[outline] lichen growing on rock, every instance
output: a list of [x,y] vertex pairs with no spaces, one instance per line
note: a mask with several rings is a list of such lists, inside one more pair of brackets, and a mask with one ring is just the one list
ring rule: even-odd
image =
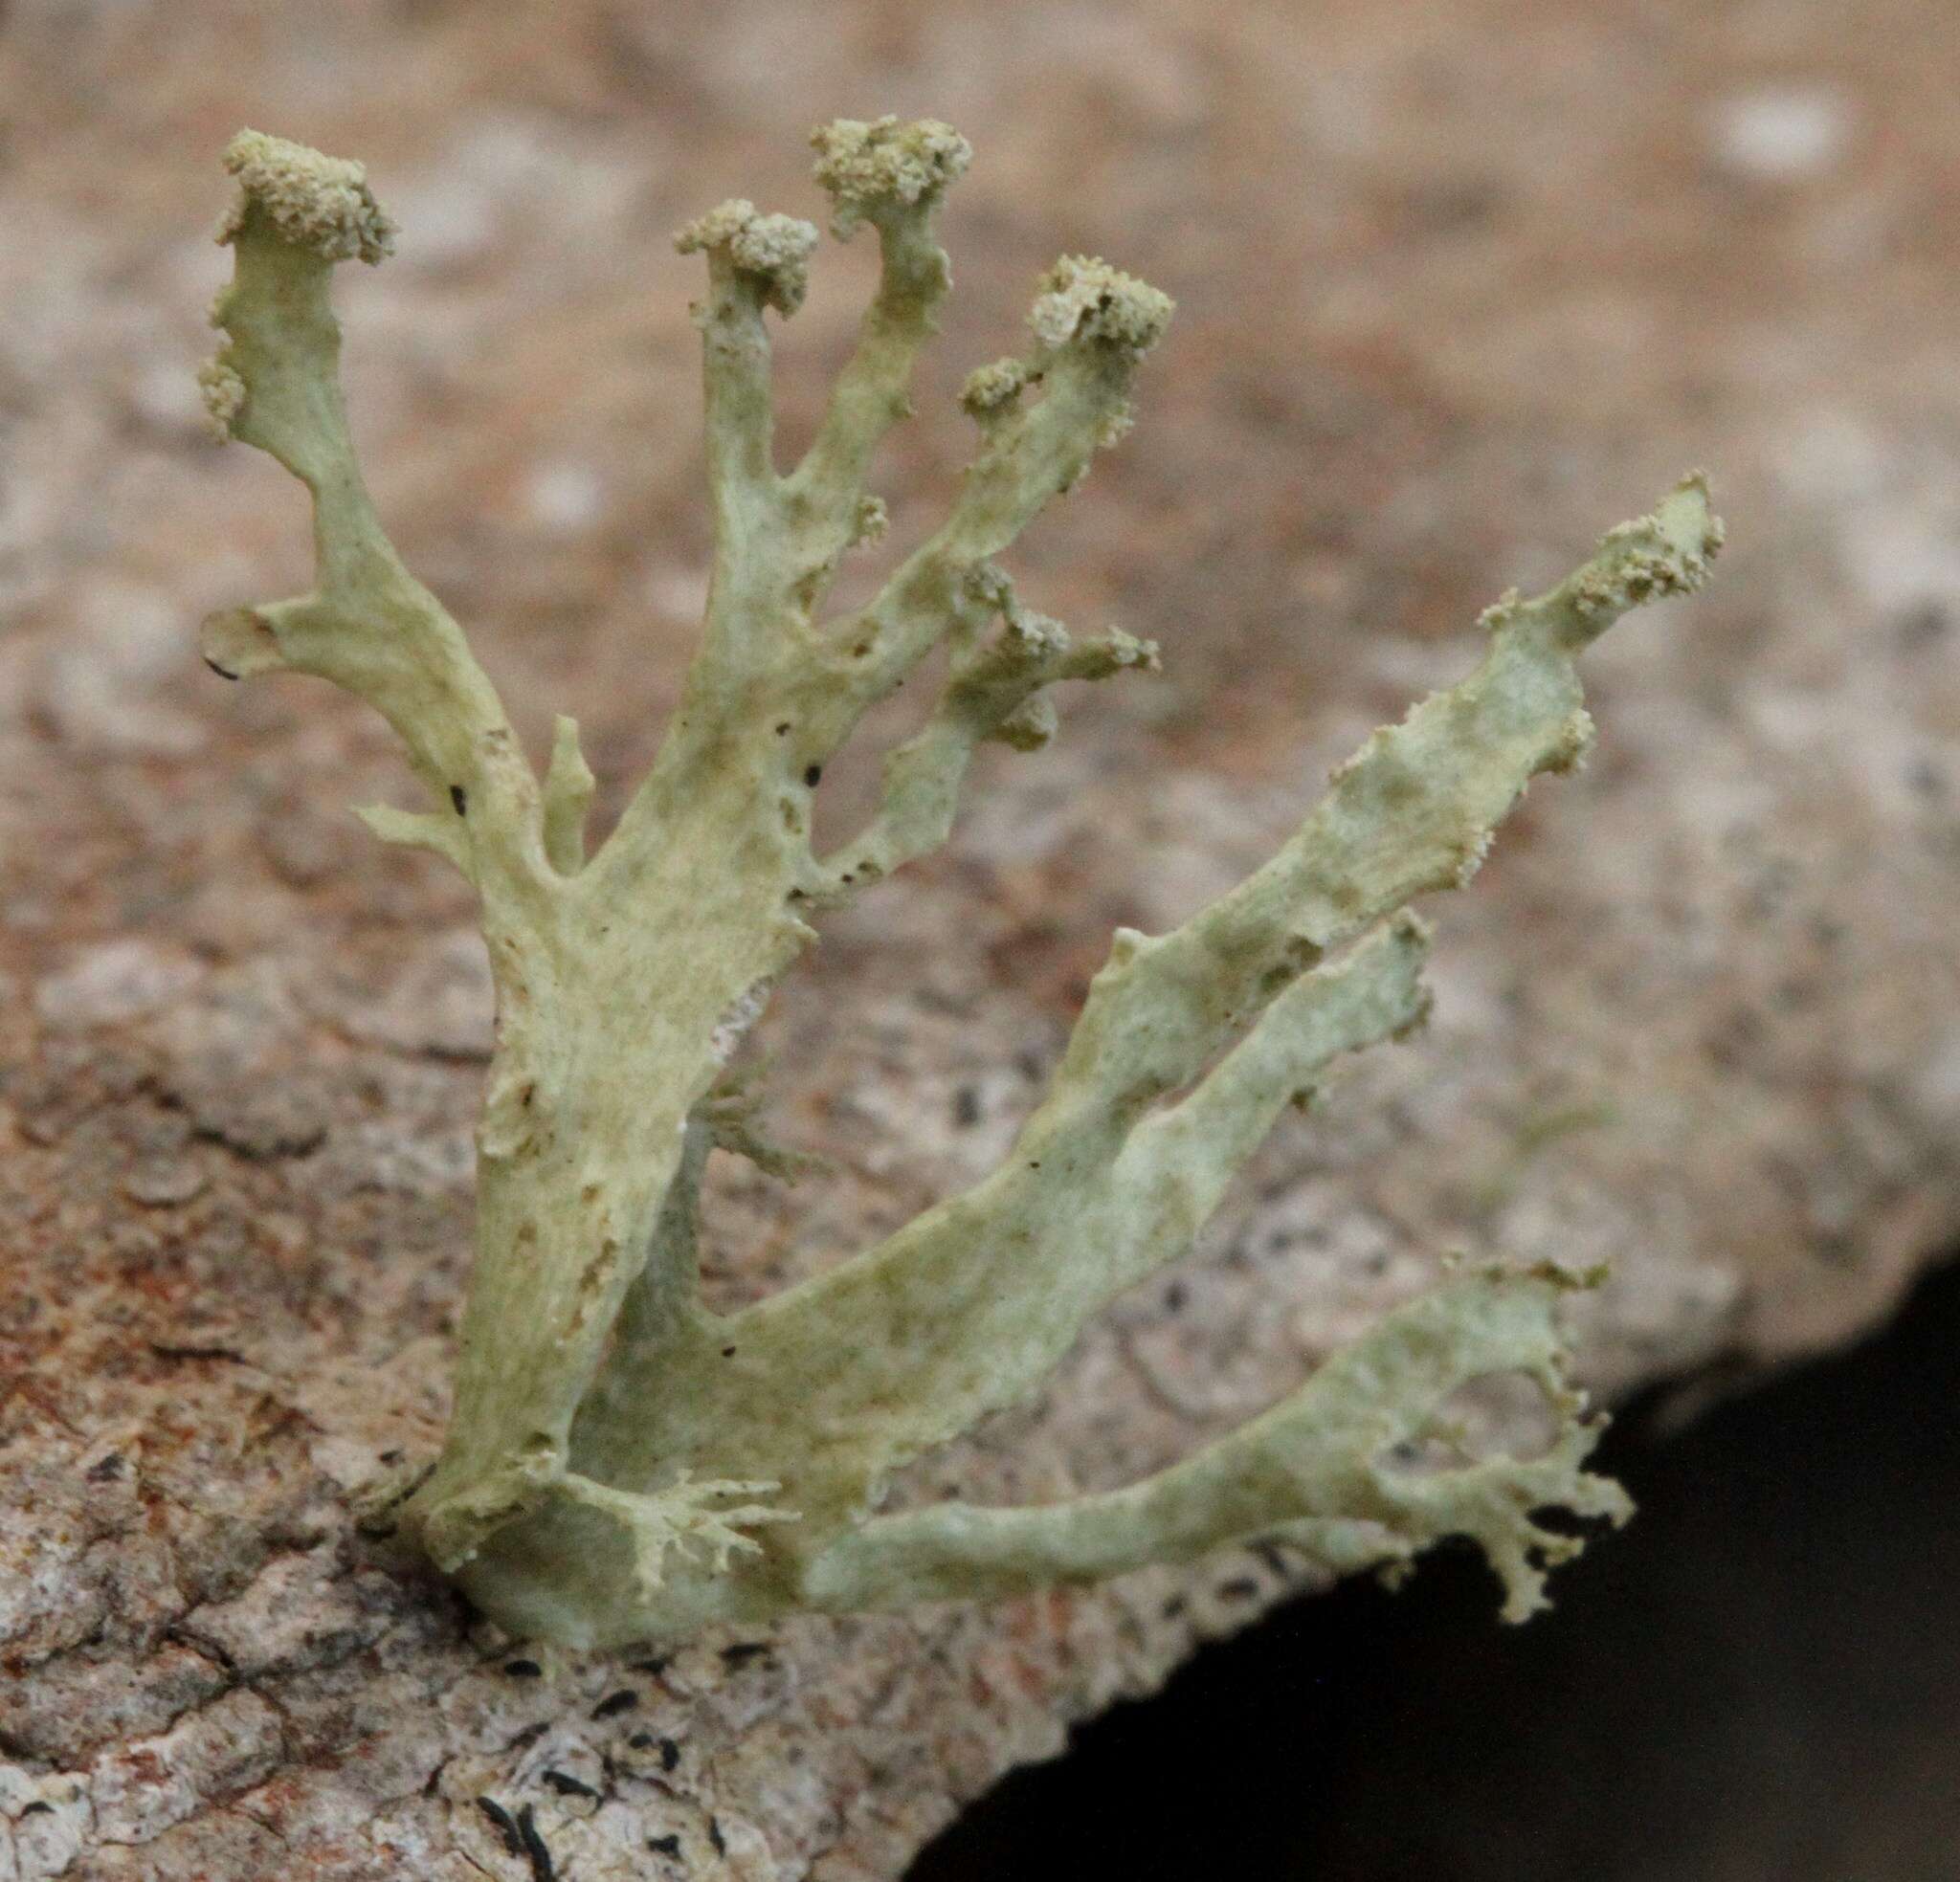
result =
[[[1419,1025],[1428,934],[1407,904],[1466,879],[1532,775],[1571,766],[1591,737],[1573,660],[1621,611],[1701,584],[1721,538],[1699,477],[1616,531],[1559,587],[1490,609],[1485,655],[1470,675],[1370,738],[1271,861],[1169,935],[1119,931],[1045,1097],[996,1171],[840,1267],[730,1317],[704,1308],[695,1273],[701,1174],[714,1146],[773,1162],[726,1064],[823,913],[946,839],[970,755],[986,740],[1033,750],[1053,733],[1052,685],[1155,668],[1156,649],[1117,631],[1081,639],[1022,604],[994,559],[1126,429],[1133,377],[1171,315],[1167,297],[1099,260],[1065,256],[1038,284],[1027,352],[974,373],[963,396],[982,437],[949,514],[861,608],[824,613],[838,560],[883,520],[864,480],[950,282],[936,218],[970,153],[947,125],[882,121],[830,124],[813,137],[836,234],[877,231],[881,278],[812,445],[791,471],[775,463],[767,310],[793,313],[806,289],[813,226],[730,201],[680,232],[709,264],[702,327],[715,559],[701,647],[659,753],[606,842],[587,854],[592,776],[564,718],[541,781],[457,626],[403,565],[374,515],[347,435],[327,284],[339,259],[379,260],[393,238],[359,166],[251,132],[233,143],[234,279],[212,308],[227,340],[203,377],[216,427],[277,456],[313,493],[318,573],[307,594],[211,618],[204,653],[226,678],[286,669],[333,679],[389,718],[428,792],[428,808],[365,810],[377,835],[444,854],[477,888],[498,1000],[496,1047],[479,1126],[478,1256],[463,1318],[454,1415],[441,1457],[377,1509],[513,1630],[584,1644],[684,1636],[709,1623],[1010,1593],[1277,1535],[1343,1568],[1397,1563],[1450,1534],[1481,1543],[1519,1619],[1542,1604],[1544,1569],[1578,1546],[1532,1520],[1543,1508],[1621,1518],[1623,1494],[1582,1467],[1596,1428],[1564,1380],[1555,1306],[1578,1277],[1481,1267],[1392,1314],[1254,1423],[1129,1489],[1028,1509],[948,1504],[880,1514],[893,1472],[1032,1392],[1113,1296],[1184,1251],[1285,1104],[1307,1098],[1333,1059]],[[811,816],[823,767],[870,710],[942,645],[947,669],[924,728],[888,755],[880,807],[850,842],[820,852]],[[1469,1455],[1451,1433],[1453,1395],[1496,1374],[1536,1381],[1556,1430],[1531,1457]]]

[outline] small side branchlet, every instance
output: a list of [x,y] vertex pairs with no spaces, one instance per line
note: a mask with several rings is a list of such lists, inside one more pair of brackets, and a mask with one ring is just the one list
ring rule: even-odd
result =
[[[362,811],[376,835],[445,856],[477,889],[497,994],[497,1034],[479,1126],[478,1238],[447,1443],[375,1506],[514,1631],[582,1644],[685,1637],[706,1624],[1002,1595],[1279,1537],[1342,1569],[1402,1564],[1443,1536],[1475,1538],[1502,1578],[1511,1619],[1542,1605],[1545,1570],[1579,1544],[1535,1520],[1543,1509],[1622,1519],[1625,1496],[1583,1467],[1597,1428],[1567,1381],[1555,1312],[1571,1275],[1465,1267],[1369,1331],[1266,1415],[1128,1489],[1038,1507],[879,1509],[898,1470],[1032,1395],[1106,1302],[1185,1251],[1283,1108],[1310,1098],[1334,1060],[1418,1027],[1429,934],[1408,904],[1467,880],[1532,776],[1571,767],[1591,739],[1574,657],[1626,609],[1702,584],[1722,534],[1692,476],[1547,593],[1497,603],[1476,669],[1370,739],[1267,864],[1168,935],[1118,931],[1050,1086],[997,1170],[842,1265],[731,1316],[708,1311],[697,1282],[702,1168],[718,1147],[788,1178],[803,1166],[762,1132],[756,1081],[728,1063],[823,913],[945,841],[976,747],[1037,750],[1056,733],[1055,686],[1156,669],[1158,649],[1118,631],[1080,636],[1021,601],[997,558],[1128,426],[1134,377],[1171,316],[1168,297],[1098,259],[1065,256],[1037,283],[1025,350],[970,375],[962,398],[980,438],[950,511],[861,607],[824,610],[838,558],[886,526],[866,476],[951,280],[936,224],[971,153],[947,125],[885,119],[827,124],[813,137],[835,233],[876,230],[880,279],[808,452],[788,471],[775,461],[769,325],[803,302],[815,228],[731,200],[678,236],[708,264],[701,327],[715,561],[701,646],[661,747],[612,832],[588,853],[592,780],[572,720],[559,718],[541,781],[457,626],[401,563],[372,510],[346,430],[327,278],[340,260],[379,261],[394,237],[358,166],[248,131],[226,153],[239,194],[220,230],[236,268],[212,313],[225,343],[200,378],[214,427],[278,458],[312,493],[318,568],[305,594],[212,616],[205,658],[228,679],[290,670],[326,678],[369,701],[400,734],[427,804]],[[827,764],[873,708],[943,646],[946,670],[921,729],[887,755],[879,805],[850,840],[819,852],[810,813]],[[1530,1456],[1468,1453],[1450,1416],[1455,1394],[1500,1374],[1534,1380],[1555,1428]],[[483,1800],[508,1844],[530,1827]]]

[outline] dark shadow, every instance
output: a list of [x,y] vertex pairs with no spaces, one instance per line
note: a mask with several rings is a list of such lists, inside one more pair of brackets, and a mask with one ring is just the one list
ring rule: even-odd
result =
[[1555,1578],[1556,1610],[1518,1629],[1495,1621],[1495,1583],[1477,1558],[1449,1549],[1432,1558],[1398,1596],[1365,1582],[1292,1605],[1234,1641],[1205,1650],[1153,1700],[1122,1706],[1079,1734],[1067,1757],[1013,1776],[922,1855],[909,1882],[1150,1882],[1215,1877],[1265,1882],[1927,1882],[1960,1879],[1960,1265],[1928,1279],[1882,1336],[1716,1407],[1685,1430],[1662,1435],[1652,1404],[1630,1407],[1603,1445],[1603,1460],[1642,1505],[1637,1521]]

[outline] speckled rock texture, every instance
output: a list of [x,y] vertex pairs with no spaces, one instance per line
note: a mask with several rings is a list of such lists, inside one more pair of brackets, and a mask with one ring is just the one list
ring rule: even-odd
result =
[[[712,1172],[709,1285],[732,1303],[829,1263],[990,1164],[1036,1094],[1114,922],[1168,925],[1262,858],[1362,731],[1468,664],[1482,603],[1548,578],[1691,462],[1716,472],[1732,547],[1705,598],[1630,620],[1588,664],[1602,744],[1585,775],[1536,789],[1470,893],[1437,908],[1437,1022],[1352,1071],[1319,1118],[1288,1124],[1198,1255],[1107,1317],[1038,1406],[917,1473],[905,1492],[1037,1496],[1125,1481],[1254,1412],[1459,1246],[1617,1267],[1572,1322],[1594,1388],[1744,1376],[1867,1328],[1960,1224],[1960,232],[1951,9],[1917,0],[1827,8],[1441,4],[852,5],[56,4],[17,7],[0,42],[0,1879],[891,1878],[965,1798],[1305,1581],[1277,1553],[1003,1606],[705,1640],[670,1658],[534,1654],[352,1528],[350,1495],[436,1437],[466,1239],[488,986],[463,891],[432,859],[383,850],[345,808],[404,786],[385,728],[323,686],[225,687],[196,663],[197,616],[292,585],[304,567],[301,499],[270,465],[205,443],[195,387],[225,138],[246,122],[364,157],[403,231],[400,259],[344,287],[356,426],[397,542],[467,625],[534,742],[572,710],[614,813],[672,698],[705,582],[691,273],[667,232],[732,190],[808,215],[796,135],[821,117],[892,110],[951,119],[983,153],[947,222],[960,285],[919,402],[880,477],[898,542],[939,508],[968,440],[952,398],[967,367],[997,354],[1054,254],[1101,251],[1176,294],[1180,327],[1151,365],[1135,437],[1015,557],[1031,604],[1162,640],[1167,676],[1073,701],[1051,751],[991,756],[954,845],[837,921],[768,1018],[779,1132],[837,1164],[792,1194],[734,1164]],[[807,434],[871,265],[858,248],[826,255],[782,349],[786,442]],[[870,797],[870,761],[825,779],[838,829]]]

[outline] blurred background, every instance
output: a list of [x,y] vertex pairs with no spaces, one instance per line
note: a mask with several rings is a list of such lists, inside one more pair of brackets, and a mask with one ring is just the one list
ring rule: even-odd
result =
[[[230,1315],[379,1367],[405,1340],[443,1336],[465,1259],[469,1106],[486,1016],[468,898],[425,859],[377,852],[345,806],[406,787],[385,729],[323,688],[220,686],[199,666],[193,624],[207,610],[303,587],[304,512],[272,465],[206,438],[193,377],[226,270],[218,151],[242,123],[366,159],[399,255],[341,273],[356,435],[397,544],[468,628],[535,751],[552,713],[576,712],[601,783],[602,825],[649,757],[705,590],[695,339],[671,231],[725,195],[815,217],[807,126],[835,115],[945,118],[972,141],[977,161],[950,200],[956,295],[877,482],[901,543],[930,526],[968,440],[951,399],[971,365],[1015,345],[1034,277],[1061,250],[1102,254],[1173,294],[1137,429],[1013,554],[1030,603],[1087,627],[1111,620],[1165,645],[1163,680],[1071,700],[1062,743],[1035,761],[995,754],[947,855],[840,923],[769,1039],[807,1140],[842,1155],[842,1196],[791,1209],[733,1189],[710,1277],[731,1300],[889,1226],[1001,1139],[1117,922],[1174,920],[1268,851],[1304,795],[1370,725],[1462,668],[1477,609],[1559,573],[1685,469],[1712,472],[1732,539],[1715,589],[1631,624],[1597,652],[1595,712],[1608,735],[1588,777],[1533,794],[1497,863],[1447,922],[1430,1063],[1369,1074],[1334,1149],[1281,1153],[1240,1213],[1284,1213],[1303,1172],[1350,1197],[1362,1154],[1421,1138],[1421,1166],[1184,1296],[1139,1306],[1062,1390],[1117,1394],[1100,1424],[1015,1426],[1038,1464],[1018,1479],[973,1460],[965,1481],[1055,1492],[1260,1403],[1302,1357],[1419,1281],[1437,1236],[1623,1266],[1582,1334],[1589,1380],[1672,1428],[1691,1405],[1882,1323],[1960,1225],[1960,15],[1940,0],[15,0],[0,13],[0,963],[17,1178],[15,1269],[56,1306],[11,1329],[23,1366],[85,1349],[62,1304],[98,1289],[212,1339]],[[1689,1628],[1699,1665],[1662,1673],[1639,1643],[1674,1636],[1706,1585],[1666,1562],[1722,1550],[1721,1526],[1662,1550],[1611,1661],[1556,1672],[1478,1621],[1421,1634],[1416,1672],[1463,1642],[1472,1697],[1420,1702],[1409,1654],[1355,1655],[1387,1621],[1361,1596],[1316,1622],[1313,1603],[1214,1672],[1213,1700],[1176,1688],[1115,1746],[1003,1794],[979,1841],[936,1849],[920,1877],[1175,1873],[1449,1877],[1956,1877],[1949,1660],[1940,1681],[1917,1622],[1949,1598],[1914,1573],[1960,1545],[1949,1340],[1906,1374],[1861,1374],[1841,1417],[1863,1432],[1875,1403],[1916,1461],[1860,1502],[1858,1450],[1826,1494],[1904,1546],[1817,1585],[1783,1587],[1787,1629],[1748,1575],[1727,1595],[1761,1627]],[[990,1729],[985,1752],[825,1779],[837,1805],[820,1875],[891,1874],[999,1770],[1060,1738]],[[820,251],[809,303],[782,329],[778,393],[786,453],[809,435],[875,262],[868,240]],[[1722,1669],[1725,1639],[1753,1666],[1822,1603],[1903,1697],[1875,1738],[1843,1687]],[[1378,1716],[1346,1764],[1287,1695],[1349,1653],[1363,1696],[1390,1682],[1401,1752]],[[1074,1717],[1162,1673],[1094,1674],[1094,1653],[1056,1620],[1029,1648],[1028,1693]],[[1556,1822],[1474,1801],[1464,1759],[1516,1733],[1521,1787],[1594,1734]],[[1082,1832],[1137,1795],[1178,1799],[1145,1848]],[[1653,1670],[1665,1704],[1585,1724],[1585,1692]],[[1809,1534],[1804,1505],[1705,1500],[1762,1539]],[[876,775],[874,753],[827,780],[825,813],[843,829]],[[1236,1724],[1341,1775],[1291,1787]],[[1643,1734],[1674,1743],[1666,1777],[1597,1747]],[[1285,1588],[1216,1605],[1195,1633],[1230,1632]],[[1397,1797],[1464,1797],[1462,1841]],[[1745,1470],[1783,1427],[1757,1423],[1708,1472]],[[1350,1828],[1312,1849],[1277,1827],[1305,1812]],[[1830,1843],[1815,1800],[1840,1830],[1873,1795],[1872,1836]],[[221,1381],[167,1388],[217,1424]],[[1662,1845],[1640,1831],[1662,1815],[1706,1827]],[[782,1850],[815,1846],[785,1797]]]

